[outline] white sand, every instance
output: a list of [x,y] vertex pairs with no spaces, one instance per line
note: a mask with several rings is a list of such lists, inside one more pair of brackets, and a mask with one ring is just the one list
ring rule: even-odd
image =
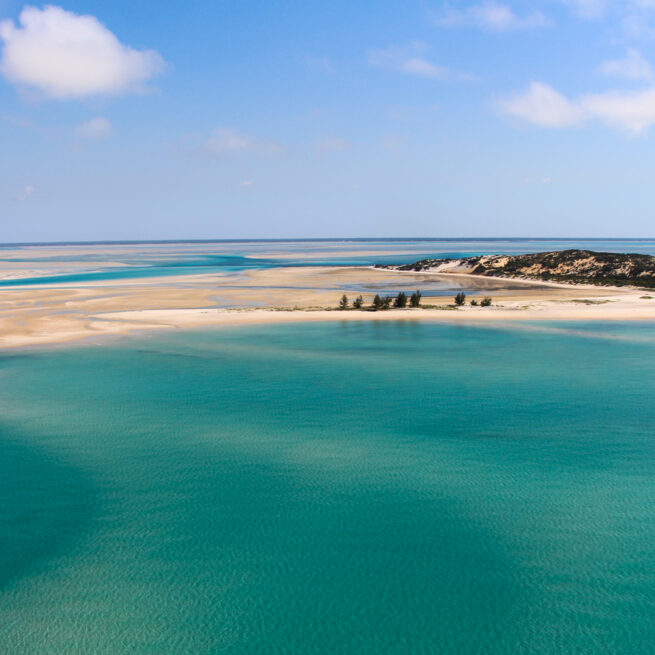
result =
[[[448,274],[400,272],[366,268],[307,267],[255,270],[239,275],[190,275],[174,277],[0,288],[0,348],[13,348],[66,342],[108,335],[125,335],[139,331],[223,325],[308,321],[417,320],[471,323],[510,321],[560,321],[655,320],[655,294],[635,289],[541,283]],[[363,296],[369,304],[377,286],[410,285],[415,288],[425,288],[436,280],[456,286],[458,278],[460,283],[478,289],[478,296],[493,295],[495,305],[486,308],[466,306],[458,309],[411,309],[380,312],[334,310],[346,284],[372,288]],[[33,263],[15,264],[2,273],[23,277],[37,268]],[[423,298],[426,303],[453,303],[449,298]]]

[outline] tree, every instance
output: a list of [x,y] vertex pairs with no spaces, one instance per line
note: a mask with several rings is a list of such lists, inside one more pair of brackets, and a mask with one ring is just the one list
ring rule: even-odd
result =
[[382,307],[383,302],[381,297],[377,294],[376,294],[372,302],[373,309],[377,311],[381,309]]
[[390,296],[385,296],[382,300],[382,309],[387,311],[390,307],[393,300],[394,299]]
[[461,306],[465,303],[466,297],[466,296],[463,292],[459,292],[455,297],[455,303],[457,306]]
[[492,302],[492,298],[490,297],[484,297],[480,303],[482,307],[486,307],[491,306]]
[[407,305],[407,297],[406,293],[400,291],[394,301],[394,307],[399,308],[405,308]]
[[341,298],[339,304],[339,309],[342,310],[346,310],[348,307],[348,302],[349,302],[347,297],[344,293]]
[[410,296],[410,306],[414,308],[416,308],[420,307],[421,298],[422,296],[421,292],[418,290]]
[[363,304],[363,299],[361,295],[359,295],[353,302],[353,308],[356,309],[361,309]]
[[470,302],[470,305],[473,306],[478,306],[478,301],[476,299],[472,299]]

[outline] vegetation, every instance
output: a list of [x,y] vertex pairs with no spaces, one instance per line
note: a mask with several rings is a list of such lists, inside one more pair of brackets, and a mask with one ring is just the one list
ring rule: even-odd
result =
[[373,311],[386,310],[390,309],[392,303],[394,299],[390,296],[381,297],[381,296],[377,294],[374,298],[372,304]]
[[466,299],[466,295],[462,292],[460,292],[456,294],[455,299],[455,305],[460,306],[464,305]]
[[457,259],[428,259],[401,266],[380,266],[403,271],[420,271],[438,268],[442,272],[447,274],[455,269],[460,273],[484,276],[509,277],[571,283],[581,283],[610,286],[623,286],[630,285],[655,290],[655,257],[648,255],[598,252],[586,250],[570,249],[566,250],[519,255],[487,255]]
[[[392,306],[395,308],[405,308],[409,305],[415,308],[420,306],[422,293],[418,290],[408,298],[406,292],[399,292],[395,298],[391,296],[382,296],[377,294],[373,297],[370,308],[374,311],[389,310]],[[352,308],[356,310],[364,309],[364,298],[360,295],[352,301]],[[349,300],[346,294],[343,294],[339,302],[339,310],[345,310],[349,308]]]
[[484,297],[481,301],[480,305],[483,307],[486,307],[491,306],[492,302],[492,301],[491,297]]
[[405,308],[407,305],[407,301],[408,301],[406,293],[400,291],[394,301],[394,307],[399,308]]
[[470,302],[470,305],[473,306],[478,306],[478,301],[476,299],[472,299]]
[[410,300],[410,305],[412,308],[416,308],[420,307],[422,294],[418,289],[416,292],[411,295]]

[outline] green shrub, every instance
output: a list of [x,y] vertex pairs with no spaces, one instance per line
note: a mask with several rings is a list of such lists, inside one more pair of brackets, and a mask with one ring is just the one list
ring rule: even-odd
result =
[[420,307],[421,299],[422,295],[420,291],[418,290],[410,296],[410,306],[414,308],[416,308]]
[[345,310],[348,308],[348,304],[349,302],[347,297],[344,293],[341,298],[339,302],[339,309],[341,310]]
[[491,297],[484,297],[480,303],[482,307],[484,307],[491,306],[492,302],[492,301]]
[[461,306],[465,304],[466,296],[463,292],[459,292],[455,297],[455,303],[457,306]]
[[353,308],[356,309],[361,309],[363,304],[363,299],[361,295],[359,295],[353,302]]

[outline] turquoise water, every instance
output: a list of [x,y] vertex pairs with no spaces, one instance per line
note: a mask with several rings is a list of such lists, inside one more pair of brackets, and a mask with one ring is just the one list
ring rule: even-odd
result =
[[[574,248],[616,252],[631,252],[655,255],[655,240],[651,239],[418,239],[355,239],[348,240],[232,241],[86,244],[75,244],[44,246],[35,251],[33,246],[0,246],[0,263],[35,265],[39,267],[51,264],[74,264],[70,270],[17,279],[0,279],[0,287],[8,287],[45,284],[82,284],[91,282],[176,276],[188,274],[236,274],[255,269],[267,269],[284,266],[370,266],[376,264],[403,264],[426,258],[455,258],[485,254],[514,254]],[[2,257],[3,250],[10,251],[10,255]],[[26,257],[20,257],[21,249],[25,251]]]
[[171,333],[92,346],[4,354],[0,358],[1,449],[0,477],[0,653],[441,653],[652,653],[655,609],[655,324],[567,324],[488,328],[405,322],[346,322]]

